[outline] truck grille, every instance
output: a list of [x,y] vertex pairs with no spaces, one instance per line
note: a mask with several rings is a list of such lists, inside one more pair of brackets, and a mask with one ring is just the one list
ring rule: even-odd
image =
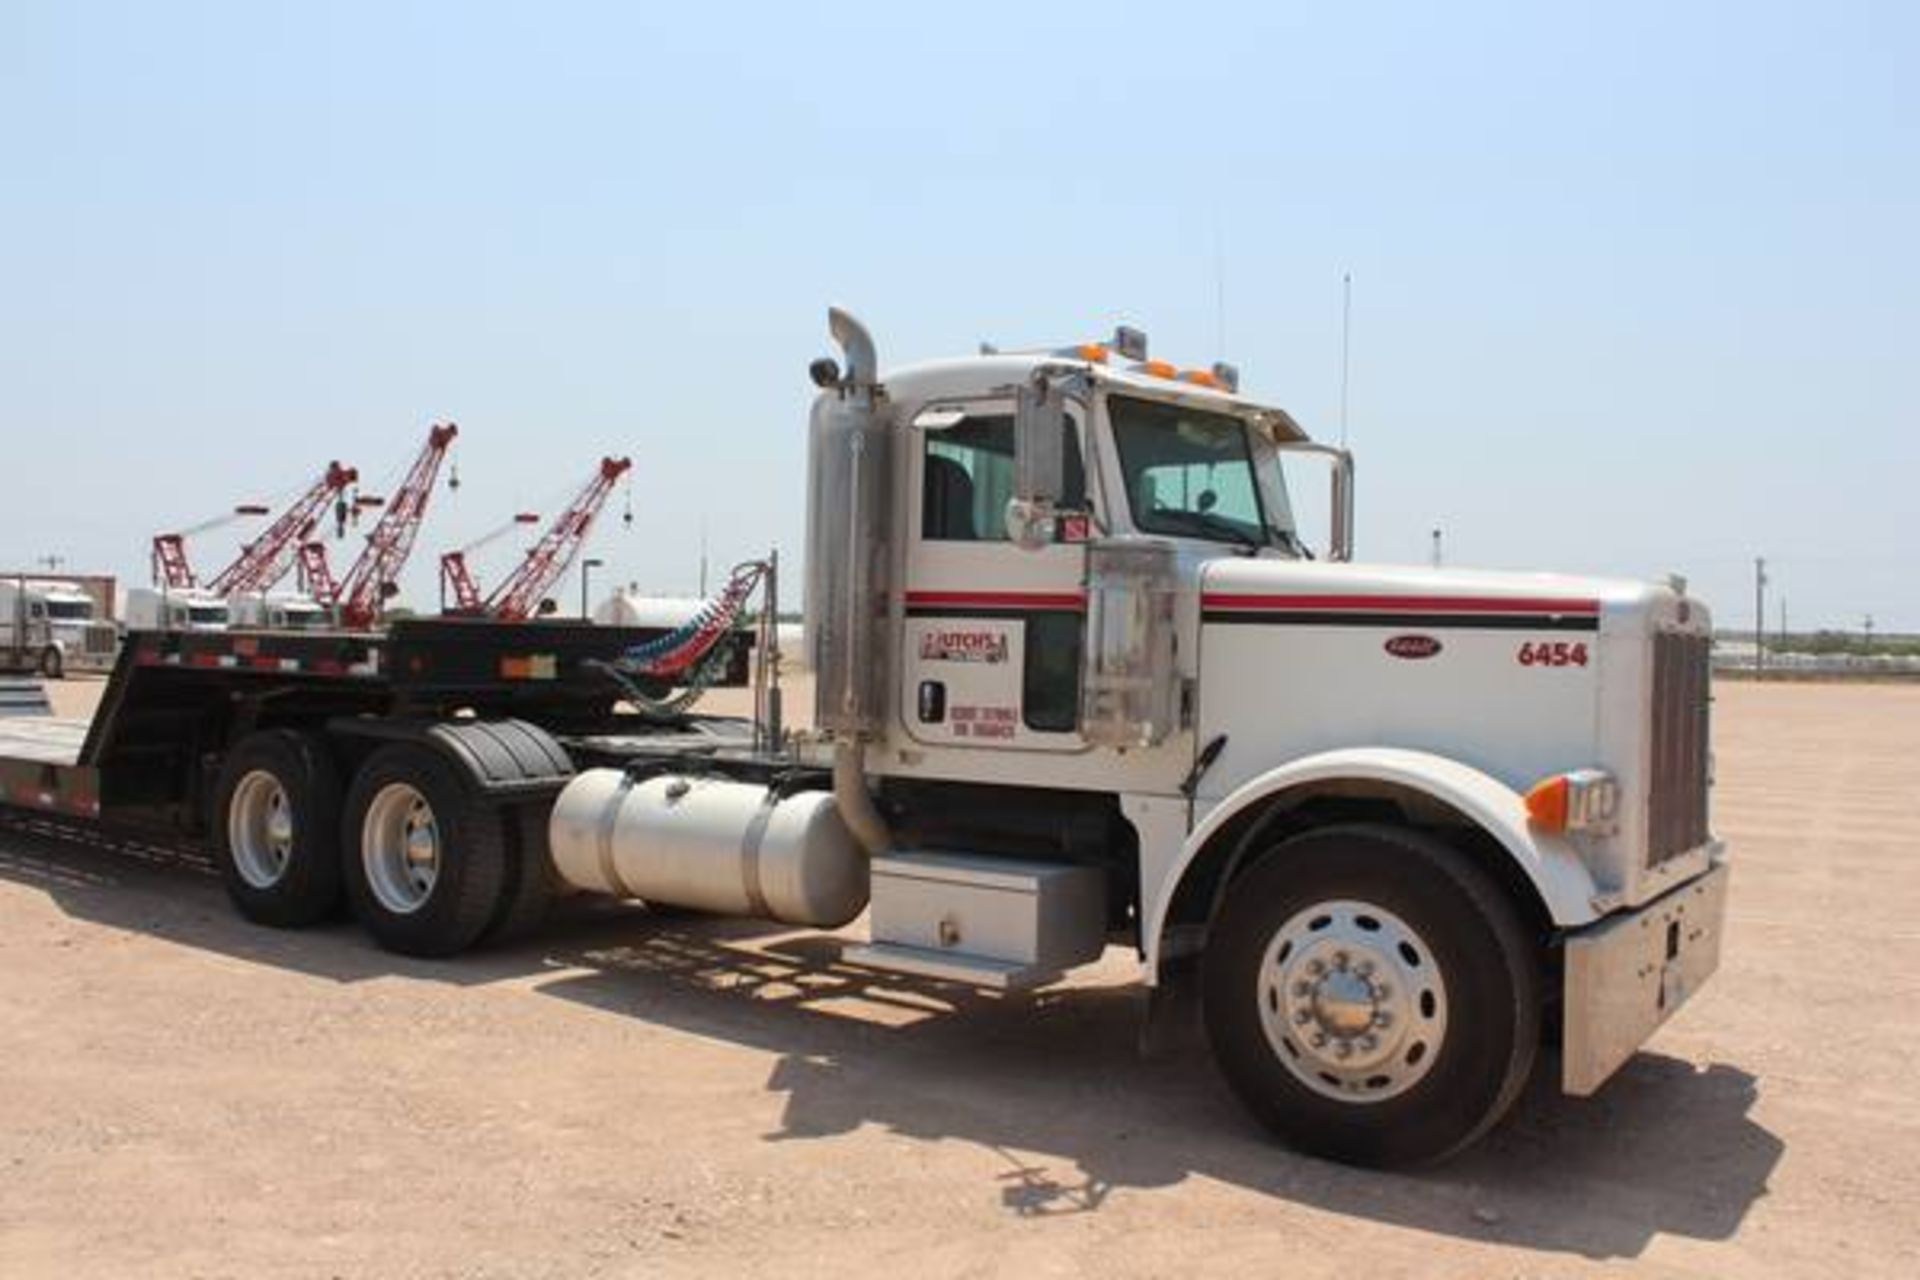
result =
[[1651,868],[1696,848],[1708,840],[1709,683],[1710,637],[1677,632],[1658,632],[1653,638],[1652,741],[1649,796],[1647,865]]
[[86,630],[85,639],[86,652],[95,655],[110,655],[115,652],[118,642],[117,628],[109,624],[89,626]]

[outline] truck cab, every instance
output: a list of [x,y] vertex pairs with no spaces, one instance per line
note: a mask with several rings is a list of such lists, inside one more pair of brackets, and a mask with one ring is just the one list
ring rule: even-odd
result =
[[30,667],[49,679],[59,679],[71,671],[101,672],[111,669],[118,647],[118,630],[111,621],[99,620],[94,597],[73,581],[13,579],[0,581],[0,652],[16,667]]
[[171,589],[134,588],[127,593],[124,622],[129,630],[163,632],[220,632],[228,629],[231,617],[228,601],[200,587]]
[[228,598],[229,625],[238,629],[285,631],[302,631],[323,630],[334,624],[332,611],[311,597],[300,593],[256,592],[236,595]]
[[[1040,982],[1118,942],[1137,951],[1148,984],[1196,988],[1223,1071],[1253,1111],[1296,1144],[1368,1163],[1430,1158],[1465,1143],[1498,1119],[1526,1079],[1548,1007],[1560,1009],[1561,1084],[1592,1093],[1717,965],[1726,865],[1708,822],[1708,609],[1677,584],[1356,563],[1352,556],[1353,468],[1349,455],[1316,443],[1285,410],[1242,396],[1231,368],[1182,368],[1148,357],[1141,335],[1041,352],[995,353],[879,373],[866,331],[836,312],[846,365],[816,365],[807,603],[822,750],[868,785],[841,804],[873,858],[871,934],[857,961],[986,986]],[[1332,530],[1321,540],[1294,526],[1287,473],[1309,454],[1332,464]]]

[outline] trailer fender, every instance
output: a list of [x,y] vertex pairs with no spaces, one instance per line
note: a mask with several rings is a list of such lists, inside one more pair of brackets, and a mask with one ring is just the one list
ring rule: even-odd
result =
[[415,721],[344,717],[328,722],[329,733],[338,738],[382,742],[406,741],[424,744],[448,760],[473,789],[477,798],[489,803],[513,803],[557,794],[574,775],[574,764],[563,746],[539,726],[519,719],[440,721]]
[[1590,923],[1600,915],[1594,903],[1599,889],[1572,841],[1534,831],[1528,823],[1522,795],[1490,775],[1463,763],[1426,752],[1389,748],[1349,748],[1312,755],[1254,777],[1222,799],[1189,833],[1167,874],[1154,882],[1162,888],[1148,907],[1145,935],[1147,974],[1157,975],[1174,904],[1186,879],[1197,874],[1196,862],[1218,869],[1220,855],[1237,860],[1246,850],[1223,848],[1241,842],[1253,828],[1244,820],[1295,797],[1332,792],[1355,783],[1426,796],[1483,830],[1503,849],[1536,893],[1555,927],[1568,928]]

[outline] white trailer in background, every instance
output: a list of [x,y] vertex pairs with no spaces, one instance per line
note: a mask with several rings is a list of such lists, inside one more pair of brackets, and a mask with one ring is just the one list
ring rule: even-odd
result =
[[111,669],[118,649],[119,631],[110,619],[102,619],[96,599],[77,583],[62,580],[16,577],[0,579],[0,664],[15,670],[35,670],[47,679],[59,679],[71,672],[103,672]]

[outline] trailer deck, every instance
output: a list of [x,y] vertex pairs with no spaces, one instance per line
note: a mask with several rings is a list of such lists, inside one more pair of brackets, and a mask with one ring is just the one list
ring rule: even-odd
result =
[[[88,721],[52,717],[38,687],[13,681],[0,718],[0,806],[196,832],[203,823],[209,767],[227,745],[257,728],[287,725],[370,727],[380,724],[518,718],[533,722],[588,760],[611,761],[640,756],[708,758],[768,768],[751,722],[685,715],[662,721],[619,712],[622,688],[598,667],[624,650],[663,635],[665,628],[603,626],[551,621],[503,624],[485,619],[403,620],[384,633],[227,631],[129,634],[95,715]],[[747,683],[752,635],[739,633],[718,686]]]

